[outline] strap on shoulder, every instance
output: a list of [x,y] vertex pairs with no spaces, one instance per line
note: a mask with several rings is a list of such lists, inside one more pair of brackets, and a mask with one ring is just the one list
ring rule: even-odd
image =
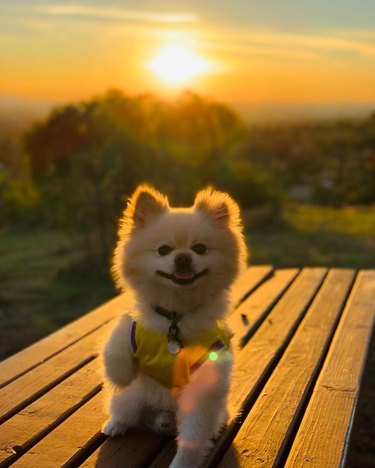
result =
[[[191,374],[199,369],[204,362],[208,359],[216,360],[217,358],[217,352],[223,349],[226,349],[226,346],[222,340],[217,340],[217,341],[213,343],[203,356],[193,364],[190,368],[190,372]],[[210,353],[214,353],[214,356],[210,356]],[[214,357],[214,359],[211,358]]]
[[129,333],[129,342],[130,346],[134,353],[137,351],[136,334],[136,327],[137,323],[135,320],[131,320],[131,323]]

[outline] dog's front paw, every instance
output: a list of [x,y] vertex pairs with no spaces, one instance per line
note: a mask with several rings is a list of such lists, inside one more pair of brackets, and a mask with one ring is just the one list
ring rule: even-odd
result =
[[128,425],[122,421],[114,420],[115,419],[110,419],[103,425],[102,429],[102,433],[110,437],[115,437],[113,436],[124,434],[128,429]]

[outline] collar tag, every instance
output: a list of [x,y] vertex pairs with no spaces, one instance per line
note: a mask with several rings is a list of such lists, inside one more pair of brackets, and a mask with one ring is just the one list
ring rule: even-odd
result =
[[173,355],[177,355],[181,350],[182,346],[181,343],[175,340],[170,340],[169,342],[168,340],[167,348],[168,352]]

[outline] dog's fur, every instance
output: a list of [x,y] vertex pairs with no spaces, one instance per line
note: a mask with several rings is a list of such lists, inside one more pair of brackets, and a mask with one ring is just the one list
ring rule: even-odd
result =
[[[174,433],[176,423],[178,451],[170,467],[196,467],[202,462],[212,438],[217,434],[227,418],[226,403],[232,364],[231,352],[225,352],[215,361],[207,360],[192,376],[190,382],[181,389],[168,389],[137,369],[137,364],[131,356],[128,342],[129,330],[132,319],[142,323],[144,327],[166,335],[170,326],[170,321],[154,311],[155,306],[178,312],[182,317],[178,324],[182,339],[197,336],[204,331],[213,328],[218,320],[223,320],[228,310],[230,286],[245,265],[247,255],[238,206],[227,194],[209,189],[199,192],[192,208],[171,208],[167,198],[149,186],[140,186],[130,199],[121,221],[118,244],[114,256],[113,274],[117,284],[122,290],[133,291],[135,302],[118,323],[104,349],[103,358],[106,378],[113,388],[109,410],[110,418],[102,429],[104,433],[111,436],[121,433],[134,426],[146,426],[156,431]],[[176,257],[179,253],[191,256],[193,273],[208,271],[190,283],[182,284],[173,280],[176,269]],[[207,247],[207,251],[199,254],[191,249],[195,244],[202,244]],[[161,256],[158,250],[161,245],[167,245],[173,249],[170,253]],[[160,271],[166,273],[170,277],[160,276]]]

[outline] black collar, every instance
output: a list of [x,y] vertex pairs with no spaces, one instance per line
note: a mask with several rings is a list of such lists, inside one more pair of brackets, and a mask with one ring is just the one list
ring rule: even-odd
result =
[[177,324],[177,323],[182,317],[180,314],[174,311],[171,311],[164,308],[163,307],[155,306],[154,309],[155,312],[160,315],[166,318],[172,322],[173,323]]
[[162,307],[156,306],[155,305],[154,310],[157,314],[162,316],[166,318],[171,321],[171,324],[169,328],[168,334],[168,338],[169,340],[173,340],[179,342],[182,347],[180,335],[180,330],[177,324],[179,324],[178,323],[182,317],[179,313],[165,309]]

